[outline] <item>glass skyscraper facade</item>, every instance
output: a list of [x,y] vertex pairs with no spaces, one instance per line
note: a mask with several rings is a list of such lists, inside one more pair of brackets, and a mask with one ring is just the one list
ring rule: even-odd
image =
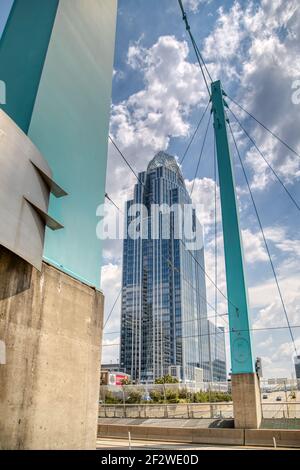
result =
[[[219,329],[217,335],[210,333],[211,325],[207,318],[206,289],[204,267],[204,253],[201,227],[198,221],[182,175],[174,157],[160,151],[150,162],[146,171],[139,173],[139,182],[135,185],[133,199],[127,202],[126,231],[123,248],[123,262],[120,367],[131,375],[132,379],[137,382],[150,382],[176,369],[182,382],[193,382],[195,378],[195,368],[203,369],[204,380],[226,380],[226,368],[224,336]],[[216,336],[218,345],[212,352],[211,341]],[[193,247],[190,240],[195,240],[195,233],[199,239]]]

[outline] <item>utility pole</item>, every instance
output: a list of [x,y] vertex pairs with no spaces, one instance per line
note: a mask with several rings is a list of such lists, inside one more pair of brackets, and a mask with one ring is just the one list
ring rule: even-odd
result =
[[252,351],[248,312],[248,302],[244,271],[243,254],[240,229],[232,161],[228,139],[227,126],[227,120],[225,109],[224,93],[220,81],[211,83],[211,91],[212,109],[214,120],[214,128],[216,143],[219,178],[221,201],[224,244],[228,304],[232,377],[232,389],[235,423],[235,427],[244,428],[258,428],[261,421],[261,411],[259,381],[255,371]]

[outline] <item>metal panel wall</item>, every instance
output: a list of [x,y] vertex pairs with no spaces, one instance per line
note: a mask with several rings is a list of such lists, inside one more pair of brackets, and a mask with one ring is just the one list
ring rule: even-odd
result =
[[49,196],[51,189],[59,196],[65,195],[64,191],[52,182],[52,174],[49,167],[38,150],[16,124],[0,109],[0,165],[1,169],[0,176],[0,245],[4,246],[27,261],[38,269],[41,269],[44,242],[45,224],[55,230],[63,227],[47,214],[48,210]]

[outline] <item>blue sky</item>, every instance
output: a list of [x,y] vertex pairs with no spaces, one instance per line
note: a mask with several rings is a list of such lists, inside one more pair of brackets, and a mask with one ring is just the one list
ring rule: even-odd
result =
[[[207,101],[206,91],[183,24],[177,0],[119,0],[112,101],[111,132],[120,147],[136,169],[143,170],[156,151],[162,149],[178,157],[182,155]],[[221,78],[226,92],[235,98],[300,153],[299,117],[300,105],[292,102],[292,83],[300,77],[299,52],[300,14],[296,0],[252,2],[248,1],[186,0],[185,5],[192,30],[214,80]],[[234,125],[234,132],[239,144],[278,275],[291,324],[300,326],[299,241],[299,213],[259,156]],[[287,326],[257,222],[237,157],[234,155],[236,181],[244,243],[247,279],[249,290],[251,322],[254,328]],[[230,104],[295,198],[300,201],[299,181],[300,175],[299,159]],[[210,275],[214,276],[213,205],[214,184],[213,177],[213,146],[212,133],[210,130],[195,186],[193,200],[203,204],[203,209],[199,215],[204,226],[206,250],[206,269]],[[265,376],[290,376],[293,372],[292,360],[293,354],[288,329],[274,331],[261,331],[253,333],[255,356],[262,356]],[[105,243],[102,287],[106,296],[106,315],[110,310],[121,284],[121,263],[122,243],[109,241]],[[110,147],[107,178],[107,191],[120,206],[131,196],[134,178]],[[108,346],[119,342],[119,324],[120,306],[118,303],[105,331],[104,360],[118,360],[118,346]],[[183,170],[187,186],[191,187],[206,124],[205,120],[183,165]],[[221,226],[219,219],[218,238],[219,286],[226,291]],[[218,311],[222,313],[228,311],[222,299],[218,298]],[[213,299],[214,289],[207,283],[208,299]],[[300,350],[300,329],[294,329],[294,334]]]
[[13,0],[1,0],[0,15],[0,37],[1,37],[3,30],[12,5],[13,4]]

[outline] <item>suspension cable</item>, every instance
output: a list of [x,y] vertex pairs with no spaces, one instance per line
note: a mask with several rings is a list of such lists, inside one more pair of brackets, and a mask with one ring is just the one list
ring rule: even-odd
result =
[[226,95],[227,97],[242,110],[247,114],[259,124],[274,137],[282,144],[287,148],[293,153],[300,158],[300,155],[291,147],[277,135],[273,132],[265,125],[260,121],[252,114],[248,111],[241,105],[235,100],[227,94]]
[[118,211],[122,213],[121,209],[117,206],[117,205],[111,198],[107,193],[105,193],[105,197]]
[[179,4],[182,14],[183,21],[185,22],[185,26],[188,33],[190,37],[197,60],[200,67],[203,78],[208,92],[208,95],[211,96],[210,89],[205,75],[204,70],[205,69],[211,81],[211,77],[208,70],[202,55],[198,47],[191,31],[190,25],[189,25],[186,13],[183,7],[182,1],[178,0]]
[[203,57],[203,55],[202,55],[196,42],[194,38],[194,41],[195,47],[203,63],[205,69],[207,73],[210,80],[210,83],[214,82],[213,81],[210,73]]
[[[215,316],[219,316],[216,310],[207,300],[206,296],[201,295],[198,291],[199,296],[206,302],[207,306],[215,312]],[[180,274],[180,270],[176,267],[174,265],[169,258],[168,258],[163,255],[162,255],[171,267],[173,269],[173,273],[175,271],[179,274]],[[192,288],[192,289],[196,291],[196,289],[190,281],[184,277],[183,276],[184,281],[186,281]],[[204,318],[206,319],[208,317],[201,317],[199,318]],[[193,320],[191,321],[195,321],[197,320]],[[224,316],[223,314],[222,317]],[[226,320],[228,323],[227,319]],[[224,319],[225,321],[225,318]]]
[[[272,331],[278,331],[288,329],[288,327],[286,326],[280,326],[276,327],[263,327],[244,329],[236,329],[224,330],[220,328],[218,329],[220,330],[213,333],[205,333],[197,335],[194,335],[184,336],[183,339],[187,339],[197,337],[197,338],[202,337],[206,337],[218,335],[223,334],[229,334],[233,332],[236,333],[243,332],[247,332],[252,331],[250,332]],[[117,346],[121,345],[119,344],[121,343],[116,343],[112,344],[102,344],[102,347]],[[292,328],[300,328],[300,325],[292,325]]]
[[[188,320],[181,320],[181,322],[179,323],[183,324],[197,322],[202,319],[207,320],[213,318],[214,318],[215,315],[213,314],[211,315],[204,316],[200,316],[196,319]],[[131,323],[129,320],[125,320],[121,323],[124,325],[128,325],[126,326],[133,327],[137,325],[132,321]],[[228,325],[228,321],[227,318],[224,320],[222,317],[227,317],[228,317],[228,313],[223,313],[225,314],[218,314],[218,318],[219,316],[222,320],[226,321]],[[120,333],[120,331],[117,331],[113,332],[104,332],[104,334],[115,334]]]
[[[215,317],[215,313],[211,314],[213,315],[201,316],[196,319],[188,320],[183,320],[182,319],[181,324],[183,324],[195,322],[202,319],[206,319],[208,320],[212,318],[214,319]],[[120,330],[116,331],[109,331],[107,332],[103,331],[104,336],[105,335],[109,335],[118,334],[120,333]],[[222,316],[223,317],[228,317],[228,313],[226,313],[220,314],[219,312],[218,317],[221,317],[223,320]],[[129,322],[128,320],[123,322],[124,325],[128,325],[132,326],[133,322]]]
[[229,123],[229,127],[230,131],[236,150],[242,169],[244,176],[250,195],[254,209],[258,222],[268,256],[276,284],[279,295],[283,309],[291,338],[296,355],[297,355],[297,350],[292,330],[290,324],[284,301],[279,284],[277,276],[268,245],[264,232],[263,228],[256,204],[254,199],[249,181],[246,173],[240,153],[238,148],[237,143],[232,130],[230,122]]
[[190,254],[203,272],[207,278],[215,287],[218,291],[228,303],[232,305],[236,310],[237,313],[239,310],[238,308],[215,283],[212,279],[208,274],[205,269],[194,256],[191,251],[187,249],[182,239],[179,239],[184,246],[187,251],[189,251]]
[[133,168],[126,158],[117,145],[111,136],[112,135],[109,135],[109,139],[120,155],[132,172],[135,176],[138,181],[144,186],[144,184],[140,179],[136,172],[135,172]]
[[108,315],[104,324],[103,329],[104,330],[113,312],[119,298],[121,294],[122,290],[122,288],[121,288],[118,294],[110,311]]
[[193,134],[185,151],[181,159],[180,164],[181,165],[182,165],[185,158],[194,139],[197,133],[203,119],[204,118],[208,108],[210,101],[207,104],[205,109],[203,113]]
[[233,111],[232,111],[230,107],[228,107],[229,110],[233,116],[240,127],[252,143],[255,148],[260,155],[268,166],[276,178],[292,201],[298,210],[300,211],[300,207],[295,199],[287,188],[284,183],[267,160],[262,152],[254,140],[247,131]]
[[197,176],[198,171],[202,156],[206,141],[207,136],[212,114],[210,113],[209,119],[207,125],[203,141],[199,157],[196,169],[190,194],[190,197],[192,197],[193,192],[196,178]]

